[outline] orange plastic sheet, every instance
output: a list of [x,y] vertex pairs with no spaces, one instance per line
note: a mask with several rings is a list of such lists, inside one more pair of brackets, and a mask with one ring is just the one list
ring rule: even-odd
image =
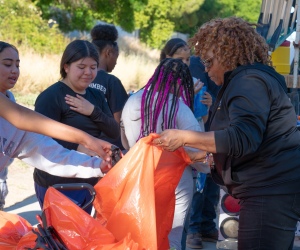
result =
[[[152,134],[140,140],[95,187],[97,195],[94,204],[97,211],[97,221],[56,189],[50,187],[46,193],[43,207],[46,217],[47,225],[53,227],[69,250],[122,250],[126,249],[137,250],[143,249],[156,250],[169,250],[168,235],[172,225],[175,200],[175,189],[186,166],[190,164],[189,158],[183,149],[172,152],[163,151],[161,148],[150,145],[156,135]],[[17,215],[4,212],[0,212],[0,250],[14,250],[34,248],[36,237],[29,222]]]
[[[16,250],[33,249],[36,245],[37,235],[32,232],[34,231],[29,231],[31,232],[26,233],[20,240],[17,245],[17,246]],[[35,230],[35,229],[36,228],[32,229]]]
[[[47,225],[43,225],[44,230],[49,226],[53,227],[66,246],[70,250],[111,250],[109,249],[120,250],[129,249],[134,250],[138,250],[138,245],[132,240],[129,232],[122,240],[116,240],[112,233],[107,230],[100,222],[96,220],[75,204],[64,195],[55,189],[51,187],[46,192],[43,209],[46,217]],[[24,219],[18,215],[0,212],[0,250],[22,250],[35,247],[35,242],[37,237],[32,231],[32,226]],[[34,231],[38,231],[36,227]],[[54,239],[56,237],[52,235]]]
[[32,228],[31,224],[26,220],[23,218],[15,214],[11,214],[6,212],[0,211],[0,249],[2,250],[6,250],[17,249],[17,247],[18,243],[23,236],[29,232],[31,232]]
[[175,200],[175,189],[179,181],[186,166],[191,163],[189,157],[182,148],[179,149],[174,152],[163,151],[160,147],[153,146],[152,141],[157,135],[152,134],[147,137],[143,138],[137,142],[123,158],[109,171],[107,175],[98,182],[95,187],[96,191],[96,197],[94,204],[97,214],[97,218],[118,240],[124,238],[130,232],[133,240],[138,243],[139,249],[161,250],[165,250],[169,249],[168,235],[171,229],[174,214]]
[[96,220],[61,193],[52,187],[48,189],[45,198],[43,209],[45,213],[48,226],[52,226],[56,231],[66,246],[70,250],[106,250],[113,249],[117,250],[132,249],[138,249],[136,243],[131,240],[129,233],[120,240],[116,240],[113,234],[100,224],[100,222]]

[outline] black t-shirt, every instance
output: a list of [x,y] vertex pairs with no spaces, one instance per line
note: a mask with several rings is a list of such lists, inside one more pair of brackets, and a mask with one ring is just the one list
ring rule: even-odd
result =
[[[103,70],[99,70],[96,77],[94,80],[90,85],[91,88],[94,88],[100,90],[105,96],[112,114],[122,111],[123,108],[128,98],[128,95],[124,87],[119,79],[115,76],[110,74]],[[116,145],[123,150],[124,149],[121,142],[121,138],[120,137],[117,139],[113,139],[108,135],[104,133],[104,134],[101,135],[101,139],[102,139]]]
[[[86,93],[80,95],[96,106],[90,116],[83,115],[70,109],[68,104],[66,104],[65,99],[66,95],[76,96],[76,93],[68,86],[62,82],[57,82],[46,89],[37,97],[34,110],[52,119],[65,124],[82,130],[95,137],[100,138],[102,133],[105,133],[115,138],[119,137],[120,134],[119,125],[113,117],[108,106],[104,96],[101,92],[91,88],[86,88]],[[98,178],[83,179],[75,178],[64,178],[51,175],[41,170],[35,169],[34,172],[34,180],[40,185],[46,187],[58,183],[70,183],[87,182],[93,185],[97,182]],[[77,150],[78,144],[77,144],[55,139],[60,144],[66,148],[69,149]]]
[[90,85],[91,88],[94,88],[100,90],[105,96],[107,100],[109,106],[112,113],[113,114],[122,110],[128,98],[128,95],[124,87],[119,79],[115,76],[108,73],[103,70],[99,70],[96,77],[94,80]]

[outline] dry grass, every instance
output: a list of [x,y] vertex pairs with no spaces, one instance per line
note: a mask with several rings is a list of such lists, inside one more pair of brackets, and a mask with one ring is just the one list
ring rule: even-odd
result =
[[[52,54],[44,55],[39,54],[30,49],[21,47],[19,49],[21,62],[21,73],[17,84],[13,90],[17,97],[17,101],[28,105],[32,105],[37,95],[60,78],[59,71],[59,67],[61,55]],[[121,38],[119,42],[120,48],[120,55],[116,66],[112,74],[116,75],[122,82],[126,90],[136,90],[145,85],[153,73],[157,65],[158,65],[159,51],[155,50],[151,50],[138,42],[138,40],[131,38]]]
[[126,56],[124,53],[121,53],[118,59],[117,65],[112,73],[118,77],[122,82],[126,90],[135,90],[144,86],[152,75],[155,69],[159,62],[155,60],[150,60],[143,55],[139,55],[131,54]]
[[152,75],[159,62],[160,51],[156,49],[150,49],[144,44],[140,43],[138,39],[128,36],[121,36],[118,40],[118,45],[119,43],[121,53],[116,67],[113,72],[116,76],[120,79],[127,90],[135,90],[140,88],[144,86]]
[[20,55],[20,61],[21,59],[20,67],[21,73],[18,82],[13,90],[23,94],[27,94],[31,93],[34,94],[38,94],[50,85],[57,81],[59,78],[59,71],[60,55],[41,55],[36,53],[31,50],[26,49],[23,48],[19,49]]

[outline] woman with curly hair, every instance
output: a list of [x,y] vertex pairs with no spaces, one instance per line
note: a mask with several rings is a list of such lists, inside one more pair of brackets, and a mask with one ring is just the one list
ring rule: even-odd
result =
[[214,161],[211,165],[211,173],[215,182],[226,187],[229,193],[236,198],[240,199],[240,210],[238,240],[238,249],[244,250],[253,249],[292,249],[297,221],[300,215],[300,132],[296,126],[296,116],[295,111],[286,93],[286,84],[284,78],[271,67],[271,62],[266,41],[255,31],[255,25],[236,17],[231,17],[222,19],[214,19],[201,26],[190,42],[195,49],[195,53],[201,57],[210,78],[218,85],[222,86],[219,92],[209,118],[210,132],[203,132],[168,130],[162,132],[160,138],[154,140],[154,143],[172,151],[183,145],[200,149],[212,153]]

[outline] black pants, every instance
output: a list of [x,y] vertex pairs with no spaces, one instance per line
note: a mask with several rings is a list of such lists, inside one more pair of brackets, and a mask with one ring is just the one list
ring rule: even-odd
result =
[[238,249],[243,250],[292,250],[297,222],[300,216],[300,193],[296,194],[253,197],[241,200],[241,207],[239,221],[238,244]]

